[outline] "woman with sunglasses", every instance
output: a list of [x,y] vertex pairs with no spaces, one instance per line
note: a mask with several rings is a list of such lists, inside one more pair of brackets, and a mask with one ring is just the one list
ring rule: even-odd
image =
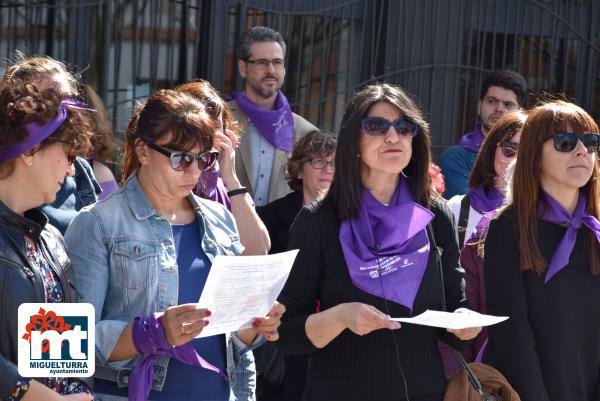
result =
[[521,133],[521,129],[527,116],[521,111],[516,111],[507,114],[492,126],[483,143],[469,178],[469,188],[467,194],[454,196],[447,203],[453,211],[459,234],[459,246],[462,247],[471,236],[473,231],[483,215],[500,207],[504,199],[505,187],[505,173],[508,163],[516,156]]
[[512,201],[491,221],[485,242],[484,265],[487,313],[511,317],[507,321],[489,328],[489,339],[482,360],[495,367],[508,379],[523,401],[577,400],[588,401],[600,399],[600,321],[597,314],[600,301],[600,190],[600,168],[597,154],[600,137],[597,124],[585,111],[573,104],[561,101],[555,101],[538,106],[530,111],[524,125],[512,183]]
[[[466,286],[465,290],[471,308],[481,313],[485,313],[485,298],[483,274],[483,261],[478,251],[479,246],[478,233],[474,234],[477,238],[472,237],[476,227],[484,215],[499,208],[503,203],[506,191],[506,184],[505,175],[508,164],[516,157],[521,134],[521,129],[526,119],[526,115],[521,111],[507,113],[493,125],[485,138],[477,157],[469,179],[469,189],[467,194],[454,196],[448,202],[458,226],[459,245],[462,249],[460,259],[461,265],[465,270]],[[468,362],[474,361],[479,351],[487,339],[487,332],[485,327],[474,341],[462,351],[463,355]],[[447,377],[462,368],[451,349],[441,343],[441,347]]]
[[218,255],[239,255],[243,250],[233,217],[223,205],[196,197],[192,193],[202,171],[212,166],[217,160],[217,153],[211,150],[217,127],[201,103],[190,95],[169,90],[158,90],[146,101],[126,139],[123,188],[104,201],[82,211],[67,229],[66,240],[72,257],[75,282],[83,289],[82,300],[94,304],[96,312],[96,355],[98,363],[95,374],[96,400],[218,400],[254,400],[254,365],[250,350],[265,338],[272,341],[278,338],[277,328],[284,307],[276,303],[267,318],[256,318],[254,328],[229,334],[195,339],[206,325],[210,310],[197,308],[197,303],[214,259]]
[[73,162],[77,154],[86,154],[91,148],[92,130],[81,104],[71,99],[62,100],[58,88],[46,85],[42,91],[38,82],[5,77],[0,82],[0,189],[0,399],[8,401],[23,400],[92,400],[89,387],[80,380],[56,377],[31,379],[20,376],[17,370],[18,345],[18,307],[23,303],[52,303],[77,302],[69,278],[71,265],[67,257],[63,238],[57,229],[48,223],[48,217],[37,208],[43,204],[53,202],[65,178],[73,174]]
[[[428,168],[431,162],[429,128],[416,104],[401,88],[385,84],[373,84],[355,94],[346,107],[338,137],[333,182],[327,195],[322,201],[309,204],[298,215],[291,229],[289,249],[301,249],[280,298],[287,308],[278,344],[284,354],[310,354],[303,400],[380,400],[441,401],[445,395],[446,379],[437,343],[438,337],[459,347],[479,333],[480,328],[448,331],[408,324],[402,326],[389,318],[414,316],[428,309],[441,310],[444,303],[451,312],[467,305],[462,288],[463,280],[451,211],[440,197],[433,194]],[[442,287],[435,244],[444,250],[441,256],[444,278]],[[317,299],[320,303],[320,312],[314,313]]]

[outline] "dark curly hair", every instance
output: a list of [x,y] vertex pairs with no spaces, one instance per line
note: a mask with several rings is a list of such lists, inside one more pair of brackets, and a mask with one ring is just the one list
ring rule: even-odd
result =
[[336,139],[333,134],[314,130],[310,132],[301,138],[294,146],[291,157],[289,159],[286,166],[286,179],[289,186],[292,190],[302,192],[303,180],[298,178],[299,174],[303,167],[304,163],[315,157],[326,157],[334,153],[336,149]]
[[[29,135],[26,125],[31,122],[35,122],[41,125],[46,123],[57,116],[61,102],[61,96],[56,88],[49,88],[42,91],[32,82],[13,80],[0,80],[0,133],[0,153],[14,145],[25,141]],[[68,117],[61,127],[38,145],[34,151],[57,141],[68,144],[68,154],[86,155],[90,152],[93,133],[89,118],[83,114],[89,111],[68,108]],[[0,164],[0,177],[4,178],[12,173],[15,163],[15,157]]]

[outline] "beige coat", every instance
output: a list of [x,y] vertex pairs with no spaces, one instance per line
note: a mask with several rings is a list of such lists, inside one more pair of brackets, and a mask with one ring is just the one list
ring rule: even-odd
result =
[[[254,199],[254,193],[251,180],[252,162],[253,164],[250,141],[247,134],[249,121],[248,118],[239,107],[236,101],[233,100],[228,103],[236,120],[237,120],[241,128],[240,133],[241,137],[239,146],[236,152],[236,158],[235,163],[236,173],[242,185],[248,188],[250,194]],[[269,185],[269,190],[267,202],[271,202],[286,195],[291,191],[285,178],[286,172],[286,165],[291,153],[286,152],[276,148]],[[294,142],[311,131],[319,129],[313,125],[302,117],[293,112],[294,126]]]

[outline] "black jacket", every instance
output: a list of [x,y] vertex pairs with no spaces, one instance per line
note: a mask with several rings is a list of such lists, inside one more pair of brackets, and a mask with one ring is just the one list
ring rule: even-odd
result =
[[25,254],[25,236],[34,240],[51,267],[58,276],[65,292],[65,302],[74,302],[75,298],[73,288],[66,274],[70,265],[66,250],[64,241],[57,229],[47,223],[48,219],[43,213],[36,209],[28,210],[24,216],[15,213],[0,201],[0,399],[6,398],[9,392],[13,390],[19,378],[17,367],[17,358],[18,354],[17,345],[17,316],[18,308],[21,303],[45,302],[43,279],[39,272],[30,265]]
[[283,197],[267,204],[267,205],[256,207],[257,213],[267,228],[271,241],[271,248],[269,253],[273,254],[286,251],[288,246],[289,238],[289,230],[296,216],[302,208],[303,197],[301,192],[294,191]]

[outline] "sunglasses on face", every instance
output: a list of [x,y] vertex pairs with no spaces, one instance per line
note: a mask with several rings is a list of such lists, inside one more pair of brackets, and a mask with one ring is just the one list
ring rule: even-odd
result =
[[392,122],[382,117],[365,117],[362,121],[361,125],[365,133],[371,136],[385,136],[392,125],[398,135],[414,137],[417,133],[417,125],[405,117],[401,117]]
[[518,147],[518,143],[509,141],[507,141],[499,144],[500,148],[501,146],[501,151],[504,156],[508,158],[512,158],[516,156],[517,154]]
[[218,152],[214,151],[209,151],[196,154],[189,152],[184,152],[170,151],[167,149],[151,142],[146,143],[152,149],[168,157],[169,157],[172,168],[177,171],[182,171],[188,168],[197,160],[199,170],[204,170],[212,168],[218,159]]
[[553,134],[554,148],[559,152],[570,152],[577,146],[577,142],[581,141],[589,153],[596,152],[600,149],[600,134],[594,133],[578,134],[566,132],[557,132]]

